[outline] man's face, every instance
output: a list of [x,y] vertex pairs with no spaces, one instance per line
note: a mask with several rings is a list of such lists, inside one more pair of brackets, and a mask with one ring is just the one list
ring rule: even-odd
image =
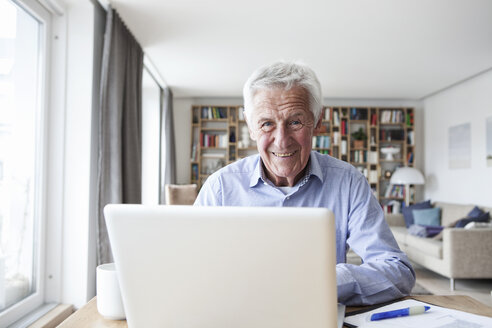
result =
[[254,96],[251,120],[248,124],[251,138],[257,142],[257,147],[263,162],[267,177],[277,186],[293,186],[303,175],[310,156],[312,137],[319,129],[321,121],[315,126],[315,120],[309,108],[309,99],[308,94],[302,87],[294,87],[287,91],[280,88],[259,90]]

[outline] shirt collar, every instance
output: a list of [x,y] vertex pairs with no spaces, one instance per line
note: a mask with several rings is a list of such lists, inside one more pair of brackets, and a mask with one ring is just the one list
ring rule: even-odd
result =
[[262,179],[263,172],[261,162],[262,164],[261,158],[258,154],[257,156],[257,160],[255,168],[251,177],[250,180],[249,186],[252,187],[256,186]]
[[310,167],[309,172],[310,174],[316,176],[322,182],[324,182],[324,178],[319,161],[315,151],[311,151],[310,157],[310,161],[309,163]]
[[[311,175],[315,176],[323,182],[323,178],[322,171],[317,157],[312,150],[310,155],[310,159],[308,163],[308,169],[306,175],[296,184],[300,186],[305,184],[309,179]],[[255,169],[250,179],[249,187],[253,187],[260,183],[260,179],[264,184],[268,181],[264,173],[261,158],[258,154],[258,158]]]

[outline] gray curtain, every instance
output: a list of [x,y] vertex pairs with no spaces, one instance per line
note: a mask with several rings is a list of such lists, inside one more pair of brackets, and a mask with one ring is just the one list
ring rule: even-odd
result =
[[174,130],[173,105],[173,95],[171,90],[167,87],[161,91],[162,116],[161,127],[161,145],[165,145],[165,147],[160,147],[165,149],[165,153],[161,153],[160,186],[160,203],[165,205],[165,184],[172,184],[176,183],[175,145]]
[[107,13],[106,28],[105,32],[101,76],[100,96],[98,173],[97,190],[97,260],[98,264],[112,262],[113,258],[103,214],[103,207],[109,203],[141,203],[141,159],[142,155],[141,134],[141,111],[143,60],[143,50],[114,9],[109,7]]

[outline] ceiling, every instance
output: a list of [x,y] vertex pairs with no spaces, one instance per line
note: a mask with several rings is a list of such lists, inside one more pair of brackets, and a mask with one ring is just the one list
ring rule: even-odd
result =
[[110,0],[112,4],[143,47],[146,54],[176,97],[241,97],[243,84],[255,68],[279,60],[300,60],[308,64],[315,70],[322,85],[324,97],[337,98],[421,99],[442,89],[492,68],[492,0],[296,0],[250,0],[246,1],[220,0]]

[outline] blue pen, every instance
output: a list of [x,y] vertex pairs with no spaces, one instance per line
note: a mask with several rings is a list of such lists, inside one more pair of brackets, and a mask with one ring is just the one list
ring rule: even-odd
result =
[[371,321],[375,321],[379,320],[399,317],[412,315],[425,313],[425,312],[429,310],[431,308],[428,306],[412,306],[414,307],[410,307],[402,309],[395,310],[384,312],[376,313],[372,314],[370,319]]

